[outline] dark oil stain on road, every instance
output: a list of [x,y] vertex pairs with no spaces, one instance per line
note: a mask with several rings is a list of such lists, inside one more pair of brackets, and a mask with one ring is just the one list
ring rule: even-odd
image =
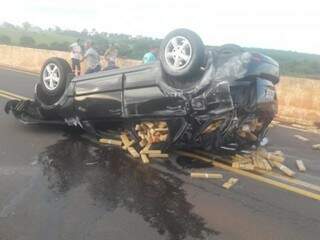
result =
[[162,171],[149,165],[144,165],[130,158],[118,148],[99,146],[77,136],[73,136],[65,140],[60,141],[54,145],[48,147],[46,151],[39,155],[39,161],[42,166],[44,176],[47,180],[48,187],[54,194],[57,198],[61,198],[70,191],[81,185],[85,184],[90,197],[94,200],[95,205],[108,212],[114,211],[118,208],[124,208],[128,211],[141,215],[145,221],[161,235],[166,238],[176,240],[188,238],[197,239],[207,239],[213,237],[219,233],[207,227],[204,219],[200,216],[192,212],[194,206],[187,201],[185,192],[183,189],[183,181],[175,174],[171,174],[170,171]]

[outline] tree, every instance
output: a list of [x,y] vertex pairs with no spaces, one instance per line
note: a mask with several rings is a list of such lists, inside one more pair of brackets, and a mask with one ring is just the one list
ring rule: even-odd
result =
[[[143,55],[148,51],[150,47],[159,47],[162,39],[155,39],[142,36],[134,36],[126,34],[109,33],[105,32],[99,32],[94,28],[91,27],[89,32],[85,27],[82,31],[64,30],[59,27],[55,27],[41,30],[42,29],[27,22],[25,22],[21,25],[14,25],[5,21],[4,23],[0,24],[1,30],[3,29],[0,34],[0,44],[12,44],[17,42],[22,46],[45,49],[50,49],[62,51],[69,51],[69,41],[74,41],[77,39],[84,41],[87,39],[92,39],[95,47],[100,54],[103,54],[108,47],[115,46],[118,50],[120,57],[135,59],[142,59]],[[245,51],[262,53],[276,60],[280,65],[280,71],[282,75],[316,78],[320,78],[320,55],[314,54],[308,54],[291,51],[285,51],[268,49],[254,48],[244,48]],[[35,39],[42,38],[41,43],[37,45]],[[20,40],[13,37],[22,35]],[[35,40],[31,37],[34,36]],[[11,33],[6,33],[6,31]]]
[[6,35],[0,35],[0,44],[8,44],[6,45],[11,44],[11,38]]
[[20,44],[21,46],[30,47],[34,47],[36,43],[34,39],[33,38],[29,36],[23,35],[20,39]]
[[32,26],[30,29],[31,32],[42,32],[43,31],[42,28],[41,28],[37,26]]
[[77,31],[71,30],[65,30],[61,33],[64,35],[73,37],[78,38],[82,37],[81,36],[81,33]]
[[62,42],[64,43],[58,42],[54,42],[50,44],[50,49],[54,50],[63,51],[68,51],[69,49],[70,43],[68,42]]
[[55,27],[54,31],[57,33],[61,33],[62,31],[60,27],[56,26]]
[[82,30],[81,35],[85,37],[89,36],[88,35],[88,30],[86,28]]
[[1,26],[5,28],[14,29],[16,28],[15,25],[12,24],[8,22],[3,22]]
[[109,43],[107,39],[102,37],[101,36],[97,34],[92,37],[92,39],[94,46],[98,52],[98,53],[102,55],[106,50],[107,48],[108,50],[109,44]]
[[97,30],[94,28],[93,27],[90,33],[91,36],[96,35],[98,34]]
[[45,43],[41,43],[37,45],[37,48],[42,49],[50,49],[49,45]]
[[30,30],[31,26],[32,25],[28,22],[23,22],[22,24],[23,30],[28,31]]

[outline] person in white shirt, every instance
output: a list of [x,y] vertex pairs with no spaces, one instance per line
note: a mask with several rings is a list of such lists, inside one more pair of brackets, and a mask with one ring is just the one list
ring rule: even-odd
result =
[[70,45],[71,50],[72,72],[77,76],[79,76],[81,72],[80,60],[82,55],[82,50],[80,44],[80,39],[78,39],[77,42],[74,43]]

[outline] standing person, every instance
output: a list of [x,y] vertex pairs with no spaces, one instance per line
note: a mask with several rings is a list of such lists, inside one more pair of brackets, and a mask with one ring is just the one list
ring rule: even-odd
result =
[[77,40],[77,41],[70,45],[71,50],[71,54],[72,70],[75,75],[75,76],[79,76],[81,72],[80,59],[81,59],[82,51],[80,44],[80,39]]
[[104,71],[113,70],[111,69],[116,69],[119,67],[116,64],[116,62],[118,54],[118,49],[113,46],[109,48],[105,51],[104,57],[106,64],[106,65],[103,70]]
[[100,57],[96,50],[94,49],[91,41],[86,41],[85,46],[86,51],[84,56],[81,61],[81,62],[85,60],[86,60],[87,64],[87,69],[85,73],[86,74],[93,73],[97,72],[101,70],[100,59]]
[[149,52],[144,55],[143,59],[143,63],[146,64],[154,62],[157,60],[157,56],[158,48],[154,47],[153,47],[149,49]]

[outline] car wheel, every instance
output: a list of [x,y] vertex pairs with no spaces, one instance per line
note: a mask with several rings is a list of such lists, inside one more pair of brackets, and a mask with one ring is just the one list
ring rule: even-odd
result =
[[70,67],[70,66],[66,60],[59,58],[49,58],[44,64],[41,71],[40,80],[40,85],[43,91],[43,93],[49,97],[60,98],[64,92],[67,85],[68,77],[68,76],[72,71]]
[[203,43],[201,39],[197,34],[190,30],[186,29],[178,29],[169,33],[162,42],[160,48],[160,59],[162,66],[163,70],[169,75],[175,77],[190,77],[195,75],[201,71],[201,67],[204,63],[205,55],[205,48]]

